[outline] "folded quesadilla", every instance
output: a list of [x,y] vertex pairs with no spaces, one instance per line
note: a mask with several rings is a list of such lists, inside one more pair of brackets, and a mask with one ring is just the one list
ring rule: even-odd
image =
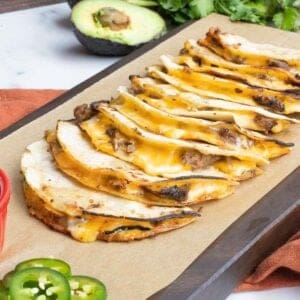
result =
[[246,64],[260,66],[273,66],[286,69],[296,73],[300,71],[300,50],[280,47],[268,44],[260,44],[251,42],[240,36],[227,33],[222,33],[220,29],[211,27],[205,38],[199,41],[199,44],[208,48],[228,60],[240,64]]
[[46,141],[42,140],[29,145],[22,157],[21,167],[24,177],[24,189],[27,203],[30,213],[55,230],[71,235],[75,239],[82,242],[91,242],[97,239],[108,241],[123,242],[141,239],[156,235],[160,233],[176,229],[186,225],[194,221],[199,213],[189,208],[175,208],[152,206],[151,207],[134,201],[131,201],[104,193],[86,188],[68,178],[55,167],[48,149]]
[[[254,176],[257,172],[257,165],[263,165],[269,162],[262,157],[252,154],[239,153],[238,151],[223,149],[204,143],[185,141],[177,139],[172,139],[146,131],[140,127],[113,108],[103,106],[99,108],[99,115],[81,123],[80,124],[81,128],[86,132],[91,139],[92,143],[98,150],[114,156],[125,161],[132,163],[150,175],[168,177],[188,171],[200,172],[208,168],[213,168],[219,171],[224,172],[230,176],[235,180],[239,180]],[[224,164],[231,164],[230,168],[224,166]]]
[[248,86],[246,84],[222,78],[207,74],[196,72],[187,67],[181,66],[175,63],[173,57],[164,55],[160,57],[165,70],[166,68],[166,74],[161,67],[152,67],[148,68],[148,74],[153,77],[167,82],[183,90],[197,94],[201,96],[217,98],[239,103],[256,106],[263,106],[277,113],[292,114],[290,113],[300,112],[300,95],[297,95]]
[[250,153],[262,156],[267,159],[274,158],[288,153],[292,144],[288,144],[274,140],[260,134],[252,133],[249,131],[239,129],[237,126],[223,122],[214,122],[200,119],[177,116],[160,110],[142,101],[136,97],[121,89],[118,97],[109,104],[135,123],[139,126],[154,133],[163,135],[170,138],[206,142],[210,144],[216,145],[222,148],[235,150],[244,153]]
[[59,169],[79,182],[88,187],[114,195],[141,202],[149,205],[170,206],[178,206],[198,204],[203,201],[224,198],[233,192],[233,187],[236,183],[221,177],[213,177],[197,175],[184,176],[172,178],[165,178],[148,175],[133,165],[119,159],[96,150],[90,143],[86,135],[73,122],[59,121],[55,132],[48,134],[47,139],[49,143],[51,151]]
[[299,93],[300,85],[300,77],[299,77],[285,69],[283,69],[273,66],[256,66],[243,64],[239,64],[226,60],[221,56],[219,56],[207,48],[199,45],[195,40],[191,39],[185,42],[184,47],[181,52],[183,56],[181,60],[189,64],[190,68],[192,63],[188,58],[193,58],[194,67],[204,66],[209,67],[214,71],[222,70],[218,74],[225,72],[224,76],[227,75],[232,78],[232,77],[236,80],[246,83],[250,85],[262,87],[275,90]]
[[150,78],[144,78],[136,76],[131,76],[132,87],[137,97],[156,108],[171,114],[182,116],[200,118],[217,121],[222,121],[234,123],[241,128],[249,129],[259,131],[266,133],[277,133],[281,132],[287,128],[292,124],[299,123],[299,120],[290,118],[286,116],[270,112],[260,107],[245,105],[228,101],[200,96],[189,92],[185,92],[169,84],[165,84]]

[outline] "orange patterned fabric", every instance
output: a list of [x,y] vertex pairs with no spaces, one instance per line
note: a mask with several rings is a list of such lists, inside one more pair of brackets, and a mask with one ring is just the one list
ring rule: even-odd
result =
[[43,105],[52,100],[64,92],[61,90],[38,90],[0,89],[0,130],[2,130]]
[[[294,236],[284,245],[263,261],[256,269],[254,273],[250,276],[238,287],[236,291],[250,291],[268,289],[279,287],[283,287],[300,285],[300,232]],[[0,92],[0,130],[4,129],[15,122],[53,99],[64,92],[61,90],[34,90],[2,89]]]
[[263,261],[256,269],[253,274],[248,277],[237,289],[237,291],[249,291],[269,289],[281,287],[300,286],[300,231],[294,235],[290,240],[281,247]]

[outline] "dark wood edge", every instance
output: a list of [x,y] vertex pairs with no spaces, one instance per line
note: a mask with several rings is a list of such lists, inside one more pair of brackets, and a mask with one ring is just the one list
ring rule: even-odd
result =
[[11,11],[22,10],[40,6],[50,5],[59,3],[66,2],[66,0],[0,0],[0,13],[11,12]]
[[140,48],[131,53],[112,65],[98,73],[56,98],[52,101],[48,103],[6,128],[0,131],[0,140],[22,127],[38,118],[54,109],[60,105],[66,102],[93,84],[97,82],[120,68],[135,59],[147,52],[151,50],[162,42],[175,35],[185,28],[192,24],[194,22],[190,21],[170,31],[162,37],[158,39],[148,43]]
[[234,223],[210,246],[173,282],[168,286],[150,297],[149,300],[167,299],[178,300],[188,299],[215,300],[225,299],[244,278],[267,256],[286,241],[290,236],[300,230],[300,187],[299,183],[300,177],[300,168],[298,168],[276,187],[265,196]]

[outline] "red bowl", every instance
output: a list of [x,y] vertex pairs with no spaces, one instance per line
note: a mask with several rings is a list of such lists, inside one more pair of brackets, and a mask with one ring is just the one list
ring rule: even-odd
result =
[[5,228],[7,212],[7,208],[10,197],[10,183],[8,178],[4,171],[0,169],[0,252],[2,251],[4,242],[5,232]]

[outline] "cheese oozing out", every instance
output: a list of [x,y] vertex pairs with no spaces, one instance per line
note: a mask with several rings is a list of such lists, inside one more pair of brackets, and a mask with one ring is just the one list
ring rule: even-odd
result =
[[[291,145],[279,141],[273,140],[261,134],[244,130],[234,125],[223,122],[214,122],[201,119],[176,116],[158,109],[142,101],[137,97],[130,94],[123,89],[120,91],[119,96],[112,101],[110,105],[115,108],[121,113],[133,121],[139,126],[154,133],[163,135],[171,138],[204,142],[228,149],[233,149],[242,153],[250,153],[260,155],[267,159],[274,158],[289,153]],[[174,103],[174,98],[172,98],[171,103]]]
[[92,146],[87,137],[74,123],[65,121],[59,121],[55,133],[48,135],[47,139],[49,143],[52,154],[58,166],[62,171],[88,187],[113,194],[118,196],[152,205],[173,206],[178,206],[195,204],[203,201],[222,198],[232,193],[234,183],[226,178],[197,175],[192,173],[188,176],[184,175],[172,178],[167,178],[152,176],[148,175],[133,165],[97,150]]
[[[177,208],[153,206],[148,206],[138,202],[128,200],[108,194],[86,188],[67,177],[57,169],[48,150],[48,144],[44,139],[28,146],[22,157],[21,166],[25,181],[31,192],[28,196],[33,194],[44,202],[46,210],[48,206],[59,214],[63,214],[68,220],[67,229],[74,238],[85,242],[92,241],[99,237],[102,239],[113,239],[110,234],[115,229],[123,226],[115,240],[123,241],[142,238],[181,227],[195,220],[198,213],[189,208]],[[129,227],[145,226],[147,232],[146,236],[142,234],[145,230],[133,230],[134,235],[130,238],[127,234],[130,229],[125,227]]]
[[[197,174],[198,169],[201,172],[207,168],[212,167],[217,170],[214,163],[218,160],[225,160],[233,166],[236,165],[247,170],[257,168],[257,164],[265,164],[269,162],[262,157],[252,154],[245,154],[237,151],[225,149],[221,149],[213,145],[197,142],[190,142],[177,139],[172,139],[146,131],[141,128],[114,109],[107,107],[101,107],[98,116],[85,121],[80,124],[81,128],[86,131],[95,147],[99,150],[124,160],[132,163],[142,169],[147,173],[153,175],[161,175],[165,177],[169,177],[182,172],[193,171]],[[235,180],[237,179],[233,171],[234,167],[229,175]]]
[[253,65],[258,66],[274,65],[274,63],[279,66],[284,65],[285,68],[290,68],[290,71],[295,72],[299,72],[300,68],[300,50],[281,47],[269,44],[261,44],[252,42],[243,37],[237,35],[226,33],[222,33],[220,29],[211,27],[209,30],[205,38],[199,41],[199,44],[209,48],[210,49],[226,59],[238,63]]

